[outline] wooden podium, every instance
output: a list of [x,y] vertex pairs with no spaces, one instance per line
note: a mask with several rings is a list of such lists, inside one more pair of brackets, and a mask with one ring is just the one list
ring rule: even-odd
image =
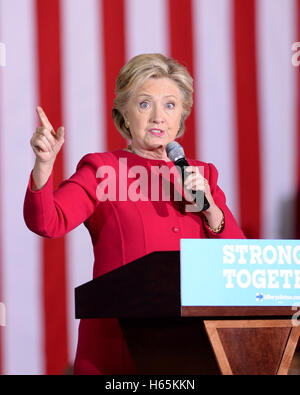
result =
[[231,307],[181,306],[180,285],[180,251],[165,251],[152,253],[80,286],[75,289],[76,318],[118,318],[137,370],[137,374],[255,374],[276,375],[274,374],[287,374],[297,345],[300,333],[300,326],[293,326],[292,316],[297,312],[290,307]]

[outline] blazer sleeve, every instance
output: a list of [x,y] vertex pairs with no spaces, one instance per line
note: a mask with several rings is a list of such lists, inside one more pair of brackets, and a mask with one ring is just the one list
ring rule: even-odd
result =
[[211,189],[211,193],[214,200],[216,204],[222,211],[224,215],[224,226],[221,232],[217,233],[212,232],[207,226],[206,222],[203,215],[203,221],[206,233],[209,238],[239,239],[244,239],[246,238],[243,232],[237,223],[233,215],[227,205],[225,195],[217,183],[218,179],[218,172],[216,168],[213,164],[209,163],[208,165],[209,169],[208,181]]
[[94,158],[94,154],[86,154],[80,161],[77,166],[76,171],[70,178],[62,182],[57,189],[53,192],[53,171],[47,182],[42,189],[36,191],[31,189],[32,176],[31,172],[23,206],[23,214],[26,225],[30,230],[39,235],[48,238],[60,238],[83,222],[93,213],[98,203],[96,195],[97,181],[96,176],[97,166]]

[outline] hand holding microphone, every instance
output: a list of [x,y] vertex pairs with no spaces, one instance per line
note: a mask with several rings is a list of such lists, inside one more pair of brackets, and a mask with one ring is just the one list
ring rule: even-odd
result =
[[211,193],[208,181],[201,175],[198,166],[189,166],[189,165],[185,157],[183,148],[176,142],[174,141],[166,145],[166,151],[169,158],[178,168],[183,180],[185,188],[194,198],[193,200],[195,205],[197,205],[198,209],[203,212],[208,228],[214,233],[218,233],[223,230],[225,222],[224,214],[220,208],[215,203]]
[[176,166],[181,174],[185,189],[187,190],[191,197],[193,201],[202,212],[206,210],[211,206],[206,196],[206,194],[211,197],[209,185],[206,179],[201,175],[199,170],[197,166],[190,166],[185,157],[184,151],[181,145],[177,142],[173,141],[166,146],[167,155],[171,161],[173,161]]

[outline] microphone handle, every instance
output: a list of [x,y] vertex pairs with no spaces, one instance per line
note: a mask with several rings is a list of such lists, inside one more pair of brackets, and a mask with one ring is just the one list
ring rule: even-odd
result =
[[[194,200],[196,201],[198,200],[202,201],[203,203],[202,209],[200,206],[201,211],[203,211],[207,210],[210,206],[210,205],[203,191],[195,190],[188,190],[188,192],[192,194],[195,198]],[[189,175],[189,173],[185,171],[184,167],[190,166],[185,157],[182,158],[178,159],[174,162],[177,168],[179,167],[180,169],[183,181],[184,181],[185,178],[188,173]],[[199,194],[203,195],[203,199],[201,195],[201,200],[200,199],[196,199],[196,195]]]

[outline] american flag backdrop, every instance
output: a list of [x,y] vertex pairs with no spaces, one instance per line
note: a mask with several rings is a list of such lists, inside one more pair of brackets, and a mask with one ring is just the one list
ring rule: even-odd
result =
[[0,41],[6,48],[6,62],[0,68],[0,300],[6,306],[6,326],[0,326],[0,374],[64,374],[73,361],[76,347],[78,322],[74,318],[74,287],[92,279],[93,254],[91,240],[83,224],[61,239],[46,240],[28,231],[23,220],[23,202],[34,157],[29,141],[38,124],[35,107],[41,104],[54,127],[65,126],[65,143],[55,163],[55,186],[73,173],[81,157],[90,152],[113,150],[125,147],[126,142],[115,129],[111,116],[115,82],[118,72],[125,62],[137,54],[159,52],[172,57],[187,66],[195,81],[194,108],[186,124],[186,131],[182,142],[187,156],[214,163],[219,171],[219,185],[225,192],[228,204],[248,238],[298,238],[300,168],[299,69],[292,64],[292,44],[300,40],[300,0],[0,0]]

